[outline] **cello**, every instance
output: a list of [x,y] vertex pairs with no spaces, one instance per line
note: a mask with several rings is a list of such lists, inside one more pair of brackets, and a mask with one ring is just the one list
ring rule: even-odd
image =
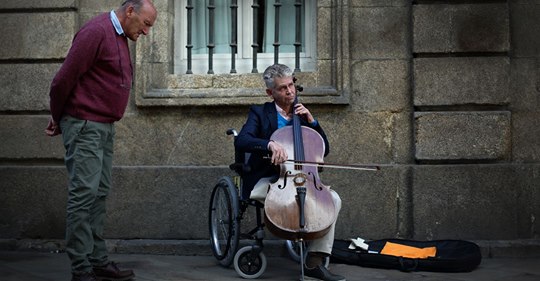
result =
[[[305,163],[322,163],[324,157],[325,145],[324,140],[318,132],[311,128],[301,125],[300,118],[297,114],[293,114],[293,126],[286,126],[276,130],[269,139],[279,143],[285,148],[288,155],[294,155],[295,158],[280,165],[280,176],[275,182],[271,184],[264,205],[265,221],[269,230],[278,237],[289,240],[313,240],[324,236],[335,221],[337,216],[336,208],[329,188],[322,183],[319,177],[317,166],[301,164]],[[297,89],[293,107],[298,103],[298,91]]]

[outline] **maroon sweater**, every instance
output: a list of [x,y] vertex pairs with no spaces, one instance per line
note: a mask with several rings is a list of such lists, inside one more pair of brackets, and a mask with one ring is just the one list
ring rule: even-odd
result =
[[64,62],[52,82],[50,92],[50,109],[54,121],[58,123],[63,115],[67,114],[76,118],[105,123],[111,123],[121,119],[126,108],[132,83],[132,77],[133,71],[126,37],[117,34],[112,24],[109,13],[104,13],[87,22],[75,36],[68,54]]

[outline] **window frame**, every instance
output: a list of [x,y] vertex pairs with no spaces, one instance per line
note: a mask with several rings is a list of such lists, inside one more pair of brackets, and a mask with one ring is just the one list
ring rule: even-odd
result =
[[[175,9],[179,9],[177,1],[167,0],[154,0],[154,4],[160,13],[156,22],[148,35],[140,38],[136,44],[131,43],[135,71],[134,84],[135,105],[139,107],[227,106],[246,105],[265,102],[268,98],[264,94],[264,84],[261,78],[262,66],[258,65],[258,73],[226,74],[174,74],[174,49]],[[318,0],[316,6],[316,70],[308,72],[299,72],[295,74],[304,89],[302,96],[302,102],[308,104],[349,104],[351,87],[350,82],[349,33],[349,17],[347,1],[333,0]],[[295,65],[289,65],[292,69]]]

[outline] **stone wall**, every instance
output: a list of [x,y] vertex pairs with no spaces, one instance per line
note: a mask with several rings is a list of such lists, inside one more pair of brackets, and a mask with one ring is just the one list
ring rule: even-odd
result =
[[[300,80],[307,88],[305,100],[327,132],[332,147],[327,162],[353,164],[378,163],[382,168],[377,172],[326,169],[320,176],[341,195],[344,204],[337,225],[337,238],[381,238],[506,240],[539,238],[537,217],[540,213],[540,65],[540,0],[480,1],[461,1],[457,4],[441,3],[449,1],[351,0],[347,1],[317,1],[318,70],[313,73],[300,73]],[[229,127],[240,129],[246,117],[249,103],[265,101],[259,74],[233,75],[184,75],[171,73],[174,14],[175,1],[155,0],[160,14],[152,33],[131,46],[137,81],[126,115],[117,125],[113,181],[114,187],[108,202],[107,237],[113,239],[208,239],[207,218],[210,191],[219,177],[232,174],[227,167],[233,159],[232,139],[224,134]],[[79,26],[97,13],[115,8],[120,1],[4,1],[0,5],[0,25],[6,28],[0,35],[0,129],[0,239],[59,239],[63,238],[67,177],[62,161],[64,150],[59,137],[49,138],[44,133],[48,118],[48,91],[51,80],[61,63]]]

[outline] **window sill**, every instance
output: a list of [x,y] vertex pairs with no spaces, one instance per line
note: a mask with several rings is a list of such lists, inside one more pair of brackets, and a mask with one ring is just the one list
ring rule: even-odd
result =
[[[151,89],[141,95],[136,101],[137,106],[204,106],[243,105],[260,104],[270,100],[264,93],[264,89],[260,88],[208,88],[206,89]],[[308,104],[349,104],[348,95],[338,92],[335,88],[329,87],[315,87],[313,88],[304,88],[300,95],[301,102]]]

